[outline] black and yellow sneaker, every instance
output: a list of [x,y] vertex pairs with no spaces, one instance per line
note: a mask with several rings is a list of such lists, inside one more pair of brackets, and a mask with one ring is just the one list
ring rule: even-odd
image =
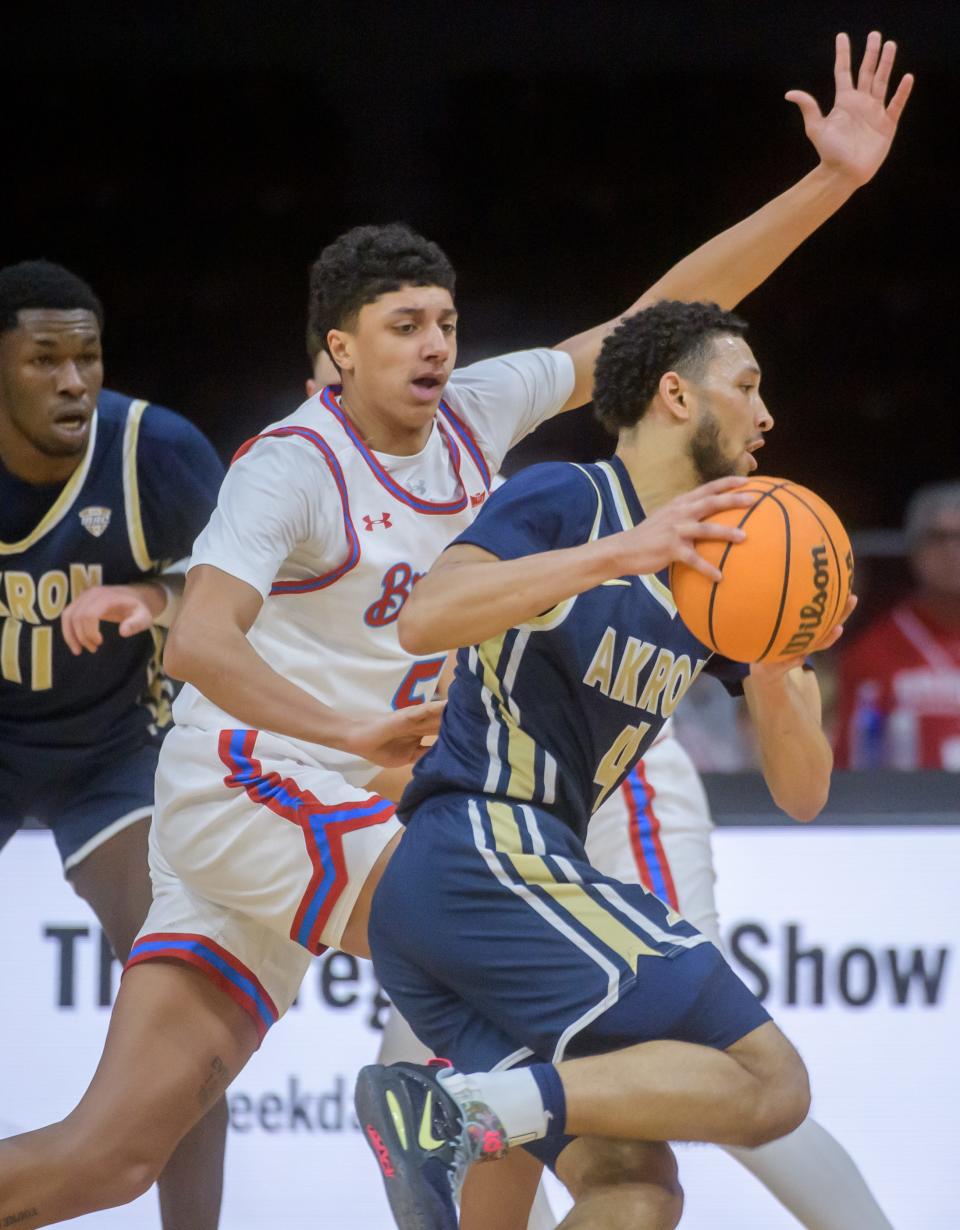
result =
[[506,1138],[498,1119],[483,1102],[462,1105],[444,1087],[439,1066],[401,1062],[387,1066],[374,1064],[361,1069],[355,1090],[355,1107],[361,1127],[379,1165],[398,1230],[456,1230],[458,1223],[456,1203],[467,1169],[473,1161],[502,1156],[506,1151]]

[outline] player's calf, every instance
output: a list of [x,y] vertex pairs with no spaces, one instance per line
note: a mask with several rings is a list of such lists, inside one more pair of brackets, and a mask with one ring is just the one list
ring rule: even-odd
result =
[[574,1207],[558,1230],[672,1230],[679,1224],[683,1204],[683,1194],[678,1179],[676,1160],[669,1146],[662,1142],[642,1142],[583,1137],[570,1142],[557,1160],[557,1173],[575,1199]]

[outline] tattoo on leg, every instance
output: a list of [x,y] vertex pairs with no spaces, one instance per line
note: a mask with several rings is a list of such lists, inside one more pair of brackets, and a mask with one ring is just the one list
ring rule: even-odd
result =
[[0,1214],[0,1227],[7,1227],[22,1226],[28,1219],[37,1218],[39,1215],[39,1211],[36,1207],[32,1207],[8,1214]]
[[229,1076],[226,1066],[220,1057],[215,1056],[210,1065],[210,1070],[198,1092],[199,1101],[201,1106],[205,1106],[217,1099],[229,1083]]

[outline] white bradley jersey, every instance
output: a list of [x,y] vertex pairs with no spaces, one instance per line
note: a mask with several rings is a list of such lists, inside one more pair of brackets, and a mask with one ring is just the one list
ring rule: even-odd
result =
[[[478,513],[507,448],[564,405],[573,387],[573,363],[563,351],[535,350],[485,361],[453,373],[424,450],[412,457],[389,457],[369,450],[339,404],[337,387],[327,388],[242,447],[224,483],[216,512],[195,545],[191,565],[208,563],[255,586],[265,601],[248,637],[258,654],[281,674],[335,710],[347,714],[375,713],[422,702],[432,696],[446,655],[413,660],[399,645],[396,620],[413,584]],[[242,725],[187,684],[173,708],[176,723],[216,730]],[[316,744],[287,740],[303,758],[342,772],[360,785],[380,770],[357,757]]]

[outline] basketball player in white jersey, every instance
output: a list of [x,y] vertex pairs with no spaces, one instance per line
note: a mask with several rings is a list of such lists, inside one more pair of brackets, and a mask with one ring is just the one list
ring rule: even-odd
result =
[[[331,944],[363,955],[369,899],[399,834],[392,805],[378,790],[378,768],[411,761],[439,718],[429,699],[441,660],[414,660],[400,650],[394,624],[411,585],[480,505],[507,448],[546,417],[589,400],[595,357],[615,318],[558,346],[487,361],[452,375],[456,351],[452,269],[438,249],[403,227],[358,228],[328,247],[315,267],[312,288],[313,325],[341,373],[342,388],[329,388],[241,449],[210,524],[196,545],[183,603],[167,649],[169,670],[191,681],[176,703],[176,727],[161,756],[151,850],[155,903],[126,968],[100,1067],[80,1105],[63,1123],[0,1143],[0,1219],[25,1230],[130,1200],[149,1185],[178,1140],[224,1090],[295,995],[312,955]],[[885,157],[911,83],[906,78],[887,109],[883,101],[892,57],[872,35],[868,77],[884,77],[883,90],[849,83],[849,45],[840,42],[837,107],[826,119],[805,95],[801,104],[821,165],[780,197],[679,264],[627,310],[634,311],[659,299],[709,297],[732,307],[871,177]]]

